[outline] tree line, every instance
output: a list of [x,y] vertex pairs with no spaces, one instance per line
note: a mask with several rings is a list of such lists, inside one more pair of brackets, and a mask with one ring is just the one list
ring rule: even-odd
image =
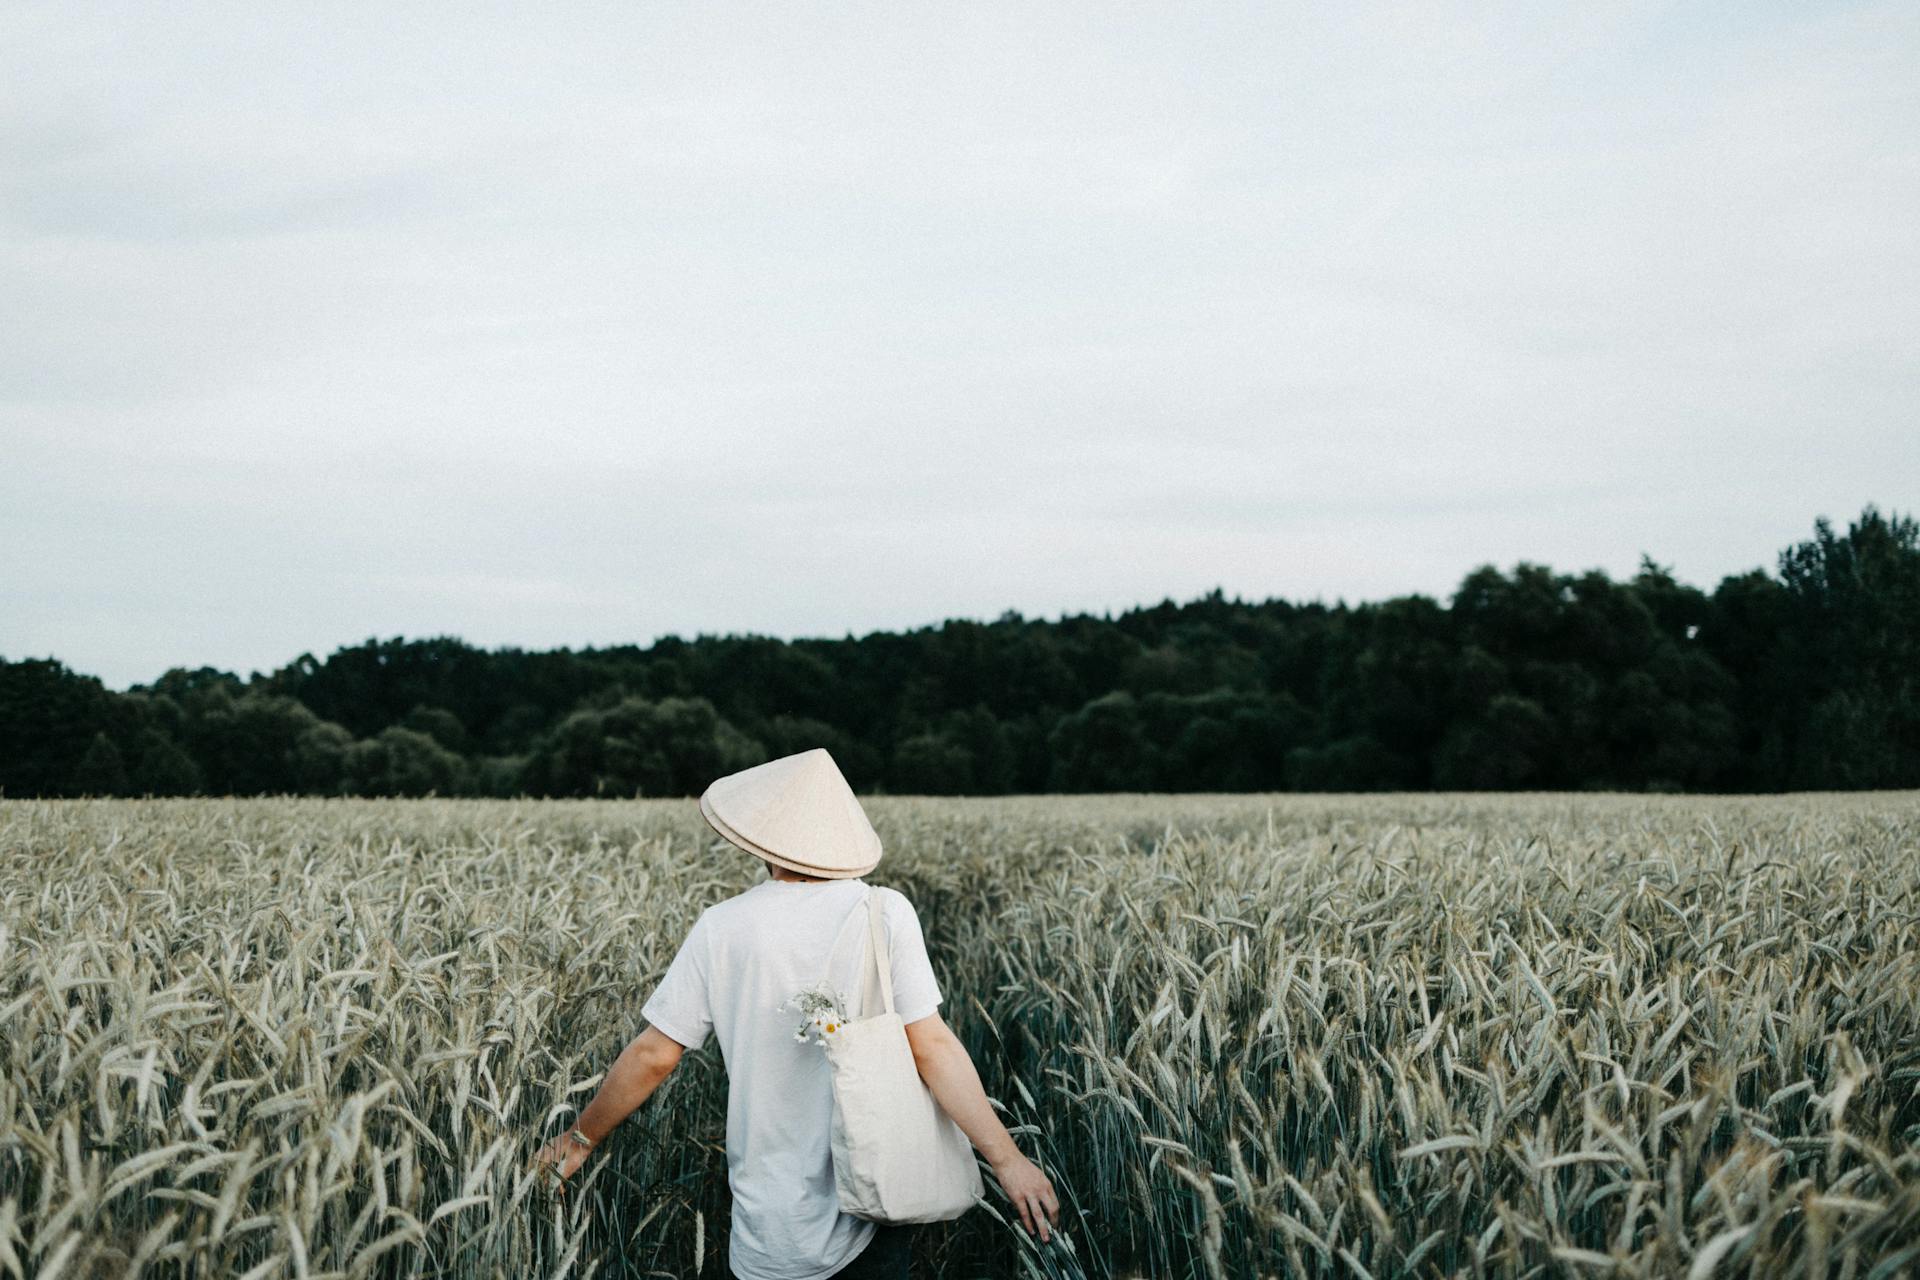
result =
[[860,792],[990,794],[1030,792],[1501,789],[1755,791],[1920,787],[1920,524],[1870,507],[1842,533],[1816,519],[1814,536],[1779,553],[1776,569],[1727,576],[1710,592],[1680,582],[1648,556],[1628,581],[1528,564],[1473,569],[1446,603],[1420,594],[1360,605],[1228,600],[1219,592],[1109,615],[958,620],[906,632],[788,641],[752,635],[664,637],[649,645],[545,651],[478,648],[451,637],[372,640],[251,676],[179,667],[121,694],[51,658],[0,661],[0,795],[689,796],[717,776],[779,755],[825,745]]

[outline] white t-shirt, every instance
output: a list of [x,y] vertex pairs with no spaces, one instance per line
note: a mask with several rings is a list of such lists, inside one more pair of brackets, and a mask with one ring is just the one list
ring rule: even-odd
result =
[[[825,981],[850,999],[846,1007],[858,1017],[868,929],[850,922],[869,885],[861,878],[804,882],[768,880],[706,909],[696,921],[642,1012],[648,1023],[688,1049],[697,1049],[714,1033],[728,1073],[727,1151],[732,1199],[730,1267],[739,1280],[823,1280],[844,1268],[869,1241],[876,1224],[839,1211],[831,1154],[832,1091],[824,1047],[794,1039],[804,1016],[778,1008],[799,990]],[[917,913],[897,889],[873,885],[882,907],[896,1010],[907,1024],[933,1014],[942,997],[927,954]],[[877,996],[869,1015],[882,1011]]]

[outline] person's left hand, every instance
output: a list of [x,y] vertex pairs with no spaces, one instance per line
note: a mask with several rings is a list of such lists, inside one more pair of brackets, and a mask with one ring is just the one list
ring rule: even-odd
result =
[[592,1148],[582,1146],[571,1140],[568,1134],[563,1133],[550,1140],[531,1158],[530,1167],[547,1167],[552,1171],[550,1184],[555,1195],[564,1197],[566,1180],[584,1163]]

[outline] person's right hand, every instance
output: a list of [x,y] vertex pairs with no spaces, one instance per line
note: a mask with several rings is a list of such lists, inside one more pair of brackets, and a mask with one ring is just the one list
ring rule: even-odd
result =
[[1037,1234],[1043,1243],[1050,1241],[1052,1228],[1057,1226],[1058,1201],[1050,1181],[1040,1169],[1023,1155],[1016,1153],[1004,1162],[993,1166],[996,1177],[1009,1199],[1016,1208],[1029,1235]]

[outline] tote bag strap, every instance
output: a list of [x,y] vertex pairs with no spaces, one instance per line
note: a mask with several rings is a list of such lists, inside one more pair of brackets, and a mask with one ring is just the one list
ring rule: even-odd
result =
[[840,956],[843,943],[850,937],[857,940],[859,919],[863,914],[867,917],[869,950],[874,962],[870,964],[863,958],[857,980],[857,991],[851,994],[858,1003],[848,1011],[848,1016],[856,1018],[874,1016],[879,1010],[874,1009],[876,989],[885,1011],[893,1012],[890,956],[885,944],[878,898],[872,886],[868,886],[861,902],[847,915],[829,955]]
[[882,927],[880,906],[877,894],[870,887],[867,894],[867,902],[871,949],[874,969],[878,976],[885,1012],[890,1014],[895,1011],[890,969],[890,959]]

